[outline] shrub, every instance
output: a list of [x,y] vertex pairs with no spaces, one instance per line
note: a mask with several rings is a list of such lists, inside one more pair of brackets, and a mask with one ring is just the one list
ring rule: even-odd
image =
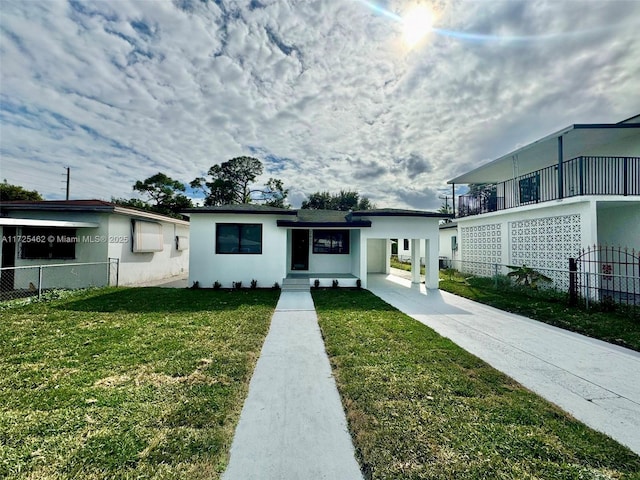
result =
[[238,281],[236,282],[232,282],[232,288],[238,290],[242,288],[242,281]]
[[336,279],[335,278],[332,282],[332,288],[338,288],[339,285],[339,281]]
[[553,280],[541,273],[525,265],[520,266],[506,266],[512,270],[512,271],[507,274],[508,277],[513,277],[516,283],[516,284],[536,289],[538,288],[538,282],[551,283]]
[[250,288],[252,289],[256,289],[258,284],[258,281],[256,279],[252,279],[250,283]]
[[192,287],[190,288],[195,289],[199,289],[200,287],[199,281],[194,281]]
[[362,288],[362,284],[361,279],[358,278],[356,281],[356,286],[359,290],[360,289]]
[[213,285],[213,289],[215,290],[219,290],[222,286],[221,282],[215,281]]
[[319,279],[315,279],[314,282],[314,288],[318,289],[320,285],[320,281]]
[[275,290],[279,290],[280,288],[280,286],[278,282],[277,281],[273,284],[272,288]]

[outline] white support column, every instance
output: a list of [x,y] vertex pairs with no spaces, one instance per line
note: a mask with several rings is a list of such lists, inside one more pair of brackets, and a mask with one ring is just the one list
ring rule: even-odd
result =
[[362,288],[367,288],[368,271],[367,256],[368,255],[367,248],[367,242],[368,240],[364,234],[361,231],[360,236],[360,273],[359,277],[361,281]]
[[421,255],[420,246],[421,243],[419,239],[411,239],[411,263],[412,283],[416,284],[420,284],[420,259]]
[[391,240],[387,238],[386,243],[385,264],[384,271],[386,275],[389,275],[391,266],[390,265],[390,260],[392,248],[391,247]]
[[439,247],[437,238],[434,239],[425,239],[425,266],[426,270],[425,275],[425,285],[427,289],[439,289]]

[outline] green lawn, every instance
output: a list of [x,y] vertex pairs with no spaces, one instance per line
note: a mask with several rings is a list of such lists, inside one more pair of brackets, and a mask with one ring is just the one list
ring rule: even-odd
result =
[[358,458],[369,479],[605,479],[640,478],[640,457],[607,437],[588,428],[560,410],[425,326],[398,311],[367,291],[331,290],[313,290],[313,294],[323,335],[346,411]]
[[279,292],[266,290],[235,291],[147,289],[102,289],[73,295],[65,299],[5,309],[0,312],[0,478],[61,479],[175,478],[180,479],[218,478],[226,465],[228,453],[252,372],[266,334]]
[[440,271],[440,289],[507,311],[517,313],[536,320],[632,349],[640,352],[640,308],[633,309],[628,307],[611,305],[597,306],[589,310],[582,308],[569,306],[567,295],[545,290],[538,291],[523,287],[513,287],[505,277],[499,278],[499,284],[497,289],[493,278],[464,276],[456,272],[451,274]]

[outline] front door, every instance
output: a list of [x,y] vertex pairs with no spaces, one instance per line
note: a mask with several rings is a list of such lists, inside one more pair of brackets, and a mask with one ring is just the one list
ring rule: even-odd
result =
[[292,231],[292,246],[291,269],[294,270],[309,270],[309,230],[305,230],[296,229]]

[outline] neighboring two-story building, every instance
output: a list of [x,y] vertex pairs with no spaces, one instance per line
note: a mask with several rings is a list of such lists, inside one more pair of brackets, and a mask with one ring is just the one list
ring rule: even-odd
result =
[[[495,265],[523,265],[546,270],[563,289],[569,281],[567,275],[554,274],[553,270],[568,270],[570,258],[578,258],[584,248],[602,245],[622,246],[637,253],[640,248],[640,115],[616,124],[578,124],[570,126],[454,178],[447,182],[455,186],[463,184],[474,185],[469,194],[456,197],[457,242],[459,246],[459,260],[467,272],[488,276],[495,274]],[[604,269],[615,276],[625,267],[629,277],[640,276],[640,272],[628,271],[631,260],[625,258],[607,265]],[[640,290],[638,282],[632,280],[626,288]],[[602,268],[602,258],[596,261],[589,268]],[[500,267],[499,273],[507,273],[507,269]]]

